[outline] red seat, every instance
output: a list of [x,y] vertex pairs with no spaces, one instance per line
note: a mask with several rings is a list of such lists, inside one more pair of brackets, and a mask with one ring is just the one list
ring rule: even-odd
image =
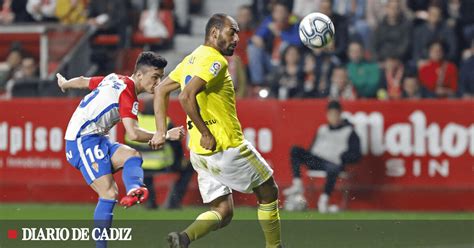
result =
[[119,42],[119,36],[115,34],[102,34],[96,36],[93,42],[93,44],[98,45],[110,46],[117,45]]
[[[137,30],[132,36],[132,45],[142,46],[148,44],[160,44],[166,41],[168,39],[145,37],[142,32]],[[102,35],[97,35],[93,41],[93,44],[98,45],[109,46],[113,46],[118,44],[120,39],[118,35],[114,34],[100,34]],[[173,14],[171,10],[159,10],[159,16],[165,26],[166,27],[170,37],[174,37],[174,23]]]

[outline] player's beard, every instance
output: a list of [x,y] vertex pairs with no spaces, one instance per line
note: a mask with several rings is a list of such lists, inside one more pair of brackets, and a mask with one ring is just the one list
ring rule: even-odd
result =
[[232,56],[234,52],[234,49],[231,49],[230,46],[231,46],[230,44],[226,46],[226,42],[220,34],[217,43],[217,45],[219,48],[221,52],[224,56]]

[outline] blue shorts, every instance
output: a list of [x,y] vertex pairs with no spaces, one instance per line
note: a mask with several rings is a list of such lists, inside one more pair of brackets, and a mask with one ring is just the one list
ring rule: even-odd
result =
[[120,146],[120,143],[111,143],[107,136],[93,135],[87,135],[89,136],[80,137],[73,141],[66,140],[66,158],[71,165],[80,170],[87,183],[89,185],[96,179],[104,175],[112,174],[113,170],[113,167],[111,159],[113,155]]

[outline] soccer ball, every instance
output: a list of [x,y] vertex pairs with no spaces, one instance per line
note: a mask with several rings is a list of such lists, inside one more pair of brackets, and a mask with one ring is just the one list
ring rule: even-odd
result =
[[300,23],[299,28],[299,35],[301,40],[304,45],[310,48],[321,48],[325,46],[331,42],[334,36],[335,32],[334,25],[329,17],[321,13],[311,13],[304,17]]
[[288,195],[284,203],[284,209],[288,211],[302,211],[307,209],[307,202],[303,194],[296,194],[292,195]]

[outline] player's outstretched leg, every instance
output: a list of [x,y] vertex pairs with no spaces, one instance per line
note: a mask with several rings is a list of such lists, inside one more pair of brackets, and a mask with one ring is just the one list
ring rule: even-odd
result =
[[266,248],[282,248],[280,219],[278,205],[278,188],[272,177],[259,186],[254,189],[254,191],[257,197],[259,202],[258,213],[258,218],[265,237],[266,243]]
[[[116,203],[116,198],[118,194],[118,189],[116,184],[111,174],[106,175],[102,176],[94,181],[90,186],[99,194],[99,198],[94,214],[94,223],[96,228],[102,232],[110,228],[112,223],[113,215],[113,209]],[[96,241],[96,248],[103,248],[107,247],[107,241],[103,240]],[[100,237],[100,233],[95,235]]]
[[144,202],[147,200],[149,194],[143,183],[144,173],[142,167],[143,160],[139,152],[134,149],[124,145],[121,145],[114,154],[112,158],[112,162],[114,166],[114,170],[116,171],[121,168],[123,169],[122,174],[122,178],[126,189],[127,195],[120,200],[120,204],[125,207],[130,207],[136,204]]
[[168,242],[170,248],[187,248],[191,242],[200,238],[206,235],[210,232],[226,226],[231,222],[233,215],[233,207],[234,209],[232,194],[228,194],[218,198],[214,200],[210,203],[211,210],[203,213],[198,216],[196,220],[181,233],[173,232],[168,235]]

